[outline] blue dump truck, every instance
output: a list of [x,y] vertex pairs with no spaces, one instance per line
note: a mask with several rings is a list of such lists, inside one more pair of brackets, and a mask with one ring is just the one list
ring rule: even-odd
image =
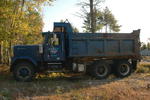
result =
[[77,33],[73,32],[73,29],[70,23],[61,22],[57,22],[55,23],[54,24],[54,28],[53,32],[43,32],[42,34],[44,38],[44,40],[42,44],[36,45],[20,45],[14,46],[13,50],[13,54],[10,71],[12,72],[15,79],[15,80],[20,81],[31,81],[37,73],[46,72],[64,72],[81,73],[85,73],[94,77],[98,79],[103,79],[107,77],[112,73],[121,78],[128,76],[137,69],[137,62],[140,61],[140,43],[139,38],[140,30],[135,30],[131,33]]

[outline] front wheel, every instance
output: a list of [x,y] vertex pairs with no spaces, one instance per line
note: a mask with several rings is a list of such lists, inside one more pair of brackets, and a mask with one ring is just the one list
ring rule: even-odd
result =
[[107,78],[111,71],[111,68],[108,64],[104,63],[97,63],[99,64],[94,64],[93,68],[91,68],[91,75],[97,78],[98,79],[102,79]]
[[115,67],[115,71],[114,71],[116,76],[122,78],[126,77],[130,75],[132,71],[132,65],[127,61],[121,61],[114,66]]
[[15,66],[14,65],[13,75],[15,79],[15,80],[24,82],[28,82],[31,81],[34,76],[35,72],[32,64],[25,62],[21,62],[23,63],[20,63]]

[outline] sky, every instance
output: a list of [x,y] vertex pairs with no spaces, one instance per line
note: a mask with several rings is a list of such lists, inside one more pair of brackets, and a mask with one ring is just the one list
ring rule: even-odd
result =
[[[148,42],[148,38],[150,38],[150,0],[105,0],[105,2],[100,5],[103,7],[107,6],[111,11],[114,15],[117,20],[118,20],[118,24],[122,26],[121,29],[120,33],[130,33],[134,30],[141,29],[140,38],[142,42]],[[43,8],[43,14],[42,12],[43,17],[44,25],[43,31],[52,31],[53,27],[53,22],[59,22],[60,20],[64,20],[68,19],[70,23],[74,24],[72,25],[78,28],[80,32],[82,32],[83,20],[83,19],[77,16],[76,17],[77,12],[81,12],[80,8],[81,7],[76,4],[84,0],[55,0],[57,1],[53,2],[52,6],[47,6]]]

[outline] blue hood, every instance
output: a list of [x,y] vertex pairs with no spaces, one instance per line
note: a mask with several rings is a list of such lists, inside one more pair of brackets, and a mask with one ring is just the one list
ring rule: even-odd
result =
[[35,58],[35,59],[39,58],[40,55],[39,50],[39,45],[16,45],[18,46],[14,46],[14,57],[24,57],[22,56],[27,57]]

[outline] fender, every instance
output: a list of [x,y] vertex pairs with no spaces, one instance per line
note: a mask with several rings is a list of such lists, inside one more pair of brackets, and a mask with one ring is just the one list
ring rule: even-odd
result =
[[11,60],[11,66],[10,70],[12,71],[13,67],[17,62],[18,61],[22,60],[21,61],[23,60],[31,62],[34,66],[37,66],[38,65],[36,61],[32,58],[27,56],[24,56],[20,57],[13,57]]

